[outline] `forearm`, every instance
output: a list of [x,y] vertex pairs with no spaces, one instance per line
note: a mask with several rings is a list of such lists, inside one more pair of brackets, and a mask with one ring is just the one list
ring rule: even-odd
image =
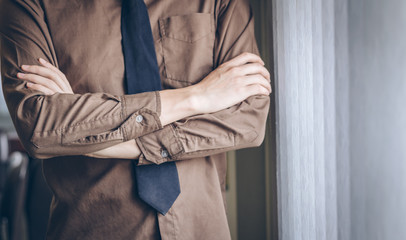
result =
[[[250,100],[245,100],[250,104],[244,104],[240,102],[251,96],[258,95],[268,96],[270,92],[269,77],[269,72],[262,66],[263,62],[257,55],[244,53],[222,65],[197,84],[185,88],[172,90],[164,90],[160,92],[162,109],[160,118],[162,123],[167,126],[161,131],[157,131],[137,140],[137,144],[131,141],[99,152],[92,156],[116,158],[138,158],[140,147],[146,156],[149,148],[153,149],[155,155],[160,153],[163,147],[173,153],[181,150],[192,151],[200,151],[203,144],[195,139],[200,135],[206,144],[212,142],[212,148],[245,147],[255,146],[258,138],[262,142],[261,132],[256,125],[247,126],[239,122],[240,118],[249,120],[253,123],[258,122],[258,117],[253,114],[258,106]],[[183,136],[187,144],[191,143],[192,147],[179,147],[183,145],[177,142],[179,134],[175,134],[173,127],[177,124],[184,125],[185,131],[191,133]],[[206,134],[214,131],[214,141],[208,141]],[[192,125],[176,121],[182,119],[191,119]],[[236,137],[224,139],[223,135],[231,136],[233,132],[237,132]],[[241,143],[235,146],[234,139],[242,139]],[[234,112],[243,112],[235,116]],[[267,101],[268,97],[259,99]],[[227,121],[234,118],[233,122]],[[258,126],[264,126],[261,122]],[[206,114],[217,112],[212,115]],[[256,138],[252,139],[254,133]],[[149,156],[155,159],[158,157]],[[228,120],[223,120],[224,116]],[[261,104],[262,109],[264,104]]]
[[164,126],[184,118],[200,113],[200,111],[197,105],[196,101],[198,101],[193,93],[194,93],[192,86],[184,88],[165,90],[160,91],[161,107],[161,112],[160,119],[162,126]]
[[[173,123],[159,130],[141,137],[136,140],[142,151],[139,164],[153,163],[158,164],[168,161],[174,161],[206,156],[235,149],[257,146],[261,144],[264,138],[270,101],[269,97],[264,94],[252,95],[243,101],[236,102],[233,106],[221,109],[213,113],[199,114]],[[254,35],[254,23],[248,0],[222,0],[219,11],[214,52],[215,67],[219,66],[243,52],[248,52],[259,54]],[[164,159],[160,153],[160,149],[166,149],[169,156]],[[225,95],[243,95],[245,91],[237,91]]]
[[[262,96],[258,95],[249,98],[241,103],[215,113],[207,114],[201,114],[178,121],[168,125],[161,129],[135,139],[142,153],[140,156],[139,164],[160,164],[167,161],[175,161],[209,156],[215,154],[232,150],[259,146],[264,139],[270,101],[269,96]],[[168,152],[168,157],[161,157],[162,148]]]
[[[156,97],[151,94],[142,94],[138,96],[129,96],[133,101],[124,102],[130,98],[123,96],[119,98],[111,95],[103,94],[70,95],[64,94],[49,96],[33,96],[21,102],[10,110],[17,131],[24,146],[31,156],[38,158],[47,158],[66,155],[80,155],[100,150],[135,138],[158,129],[161,127],[154,103]],[[137,116],[143,116],[143,120],[140,124],[137,120]]]
[[[101,93],[63,94],[46,95],[42,92],[27,88],[26,82],[17,77],[17,72],[23,72],[22,65],[38,65],[38,58],[46,59],[58,68],[56,53],[46,20],[46,16],[41,5],[36,1],[19,1],[5,0],[0,2],[1,71],[4,96],[6,100],[10,114],[22,143],[26,149],[33,157],[46,158],[64,155],[79,155],[100,150],[121,142],[129,140],[161,128],[159,117],[160,112],[159,95],[153,92],[131,95]],[[137,115],[143,115],[142,124],[136,121]],[[88,81],[97,81],[90,75]]]
[[[163,90],[159,92],[160,96],[161,112],[160,117],[160,121],[163,126],[167,125],[179,120],[199,113],[199,109],[196,105],[196,97],[194,96],[192,88],[189,87],[185,88],[169,90]],[[141,151],[138,145],[134,139],[123,143],[119,143],[113,146],[94,152],[85,155],[92,157],[101,158],[113,158],[132,159],[136,159],[140,157]]]
[[[79,155],[97,151],[137,137],[161,128],[159,117],[160,112],[159,93],[151,92],[132,95],[123,95],[119,96],[105,93],[61,94],[46,95],[39,91],[31,90],[26,87],[26,81],[17,78],[17,73],[21,71],[20,66],[24,64],[36,63],[36,59],[31,56],[30,52],[6,38],[2,38],[2,48],[1,55],[3,92],[14,124],[21,141],[28,153],[32,156],[38,158],[47,158],[66,155]],[[137,115],[143,116],[143,122],[137,122]],[[25,47],[29,47],[29,41]]]

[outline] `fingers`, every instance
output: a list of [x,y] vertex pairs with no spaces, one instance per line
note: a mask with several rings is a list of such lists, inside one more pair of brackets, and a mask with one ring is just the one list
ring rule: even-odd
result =
[[60,70],[47,61],[42,58],[39,58],[38,60],[42,66],[46,67],[52,70],[56,73],[62,78],[66,77],[65,76]]
[[244,86],[247,86],[256,84],[261,86],[267,90],[268,92],[268,96],[272,91],[272,89],[269,81],[260,74],[254,74],[256,75],[251,75],[244,77],[241,81],[240,79],[241,84],[244,84]]
[[[46,88],[55,92],[62,92],[61,88],[53,81],[47,78],[34,74],[30,74],[18,73],[17,76],[20,79],[28,81],[37,85],[41,85]],[[29,86],[33,86],[31,84],[27,84],[27,88]]]
[[40,57],[39,61],[42,66],[32,65],[22,65],[21,67],[23,71],[28,72],[25,74],[21,73],[17,74],[17,77],[23,80],[29,81],[34,83],[39,84],[48,89],[52,91],[63,93],[68,93],[73,94],[72,89],[66,77],[59,69],[55,67],[50,63],[41,58]]
[[21,68],[26,72],[27,72],[38,75],[51,80],[56,84],[58,85],[61,90],[66,88],[66,87],[63,81],[58,74],[54,71],[48,68],[43,66],[29,65],[22,65]]
[[266,65],[265,64],[261,58],[257,55],[251,53],[245,52],[227,62],[222,65],[226,67],[226,68],[230,68],[240,66],[249,63],[257,63],[262,65]]
[[27,82],[27,84],[26,84],[29,89],[40,91],[44,93],[46,95],[52,95],[57,92],[53,91],[50,89],[39,84],[31,83],[32,82]]
[[246,94],[248,95],[247,97],[255,95],[263,95],[268,96],[269,94],[269,93],[268,89],[267,89],[261,85],[257,84],[253,84],[246,87]]
[[268,70],[263,66],[257,63],[249,63],[251,64],[247,64],[234,68],[233,71],[240,76],[252,75],[259,74],[261,75],[269,81],[270,81],[270,74]]
[[61,79],[62,79],[65,84],[65,85],[69,86],[70,89],[70,85],[65,75],[66,74],[64,74],[57,68],[50,63],[45,60],[41,58],[39,58],[39,61],[42,66],[43,64],[43,66],[48,68],[53,71],[57,74],[58,74]]

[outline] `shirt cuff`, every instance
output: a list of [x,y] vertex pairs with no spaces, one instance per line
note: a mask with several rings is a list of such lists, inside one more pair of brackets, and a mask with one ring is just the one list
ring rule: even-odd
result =
[[137,165],[143,165],[152,163],[155,164],[160,164],[176,159],[176,155],[184,152],[182,145],[178,138],[176,131],[171,123],[163,128],[159,130],[135,139],[142,153],[139,158]]
[[[161,113],[161,104],[159,90],[154,92],[148,92],[140,94],[132,95],[126,95],[123,99],[123,116],[129,116],[120,127],[122,129],[124,141],[128,141],[136,138],[140,136],[148,134],[157,130],[162,129],[162,125],[159,117]],[[144,106],[140,109],[139,106]]]

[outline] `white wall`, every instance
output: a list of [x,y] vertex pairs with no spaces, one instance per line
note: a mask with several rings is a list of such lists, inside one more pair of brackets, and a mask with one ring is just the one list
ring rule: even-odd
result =
[[274,28],[275,44],[277,128],[277,153],[279,225],[279,239],[293,239],[332,240],[337,239],[338,233],[337,223],[338,219],[337,206],[336,134],[335,85],[337,77],[335,70],[335,27],[334,0],[312,0],[306,1],[274,0]]

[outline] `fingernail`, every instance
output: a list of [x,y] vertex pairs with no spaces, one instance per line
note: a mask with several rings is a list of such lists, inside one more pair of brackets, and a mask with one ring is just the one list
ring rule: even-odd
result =
[[20,78],[24,76],[24,74],[19,72],[18,74],[17,72],[17,77],[19,77]]
[[27,82],[26,85],[27,87],[31,87],[33,84],[29,82]]
[[21,68],[24,69],[28,67],[28,65],[21,65]]
[[39,61],[42,63],[46,63],[47,61],[42,58],[39,58]]

